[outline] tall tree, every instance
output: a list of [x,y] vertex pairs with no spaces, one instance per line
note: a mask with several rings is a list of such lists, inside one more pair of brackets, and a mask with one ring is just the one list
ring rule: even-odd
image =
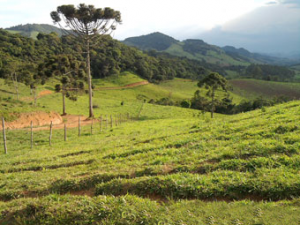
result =
[[215,91],[219,89],[223,90],[227,92],[227,81],[224,77],[219,74],[214,72],[215,73],[211,73],[203,79],[199,81],[198,86],[198,87],[202,87],[204,86],[207,90],[208,88],[207,96],[211,98],[211,118],[213,118],[213,114],[215,109]]
[[121,23],[121,15],[119,11],[116,11],[110,8],[96,8],[92,5],[80,4],[77,8],[72,5],[64,5],[57,7],[57,11],[50,12],[51,17],[54,23],[71,30],[72,31],[68,33],[79,39],[81,43],[85,45],[86,52],[87,72],[88,77],[89,99],[89,117],[93,117],[92,90],[92,80],[90,62],[90,49],[93,44],[97,44],[99,40],[102,35],[109,34],[116,29],[116,25]]

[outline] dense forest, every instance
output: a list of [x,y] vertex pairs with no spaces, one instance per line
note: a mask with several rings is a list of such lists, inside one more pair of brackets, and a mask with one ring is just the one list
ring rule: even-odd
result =
[[[177,77],[196,79],[201,79],[204,75],[210,72],[194,60],[184,59],[167,55],[149,55],[135,48],[126,45],[118,41],[113,39],[109,36],[103,36],[100,40],[93,48],[91,52],[91,58],[92,74],[94,78],[101,78],[109,76],[113,74],[118,74],[123,71],[131,71],[152,82],[156,82]],[[4,30],[0,30],[1,49],[0,52],[0,77],[4,78],[11,75],[12,72],[17,72],[18,81],[29,83],[38,80],[44,82],[53,74],[50,72],[40,71],[46,68],[43,64],[48,63],[49,59],[54,58],[59,55],[71,55],[77,59],[77,61],[84,63],[85,61],[84,50],[81,44],[77,42],[69,36],[64,36],[60,37],[55,33],[45,34],[39,33],[36,40],[22,36],[18,34],[12,34]]]

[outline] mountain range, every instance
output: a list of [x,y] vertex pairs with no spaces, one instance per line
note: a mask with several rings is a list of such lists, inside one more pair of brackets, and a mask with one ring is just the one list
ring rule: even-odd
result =
[[171,37],[161,33],[157,32],[151,34],[135,37],[131,37],[124,40],[123,43],[127,44],[127,45],[136,47],[142,50],[147,50],[145,51],[154,50],[164,52],[181,57],[186,57],[190,59],[194,59],[200,61],[227,67],[230,66],[246,66],[252,64],[264,64],[287,65],[297,64],[297,60],[276,57],[264,54],[252,53],[247,50],[243,48],[236,48],[232,46],[218,47],[220,46],[213,45],[206,43],[202,40],[198,39],[189,39],[182,41],[177,40]]

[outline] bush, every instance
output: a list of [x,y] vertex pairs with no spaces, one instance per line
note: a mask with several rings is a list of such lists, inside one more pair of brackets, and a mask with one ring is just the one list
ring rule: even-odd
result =
[[185,100],[183,100],[180,104],[181,107],[186,108],[190,108],[191,104],[189,101]]
[[60,84],[56,84],[55,87],[55,92],[60,92],[61,90],[61,85]]

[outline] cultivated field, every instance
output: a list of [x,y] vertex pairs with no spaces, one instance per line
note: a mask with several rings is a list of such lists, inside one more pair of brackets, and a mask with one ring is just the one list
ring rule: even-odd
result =
[[230,80],[229,82],[233,88],[233,93],[248,99],[254,98],[262,96],[262,97],[271,99],[272,98],[280,96],[286,96],[292,99],[299,99],[300,97],[300,83],[281,82],[265,81],[261,80],[245,79],[236,79],[234,80]]

